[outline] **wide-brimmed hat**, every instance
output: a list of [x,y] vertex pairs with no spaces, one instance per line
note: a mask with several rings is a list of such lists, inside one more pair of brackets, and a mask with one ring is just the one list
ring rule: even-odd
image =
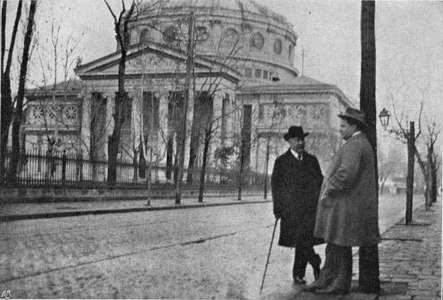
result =
[[287,141],[291,138],[303,138],[309,134],[310,133],[304,133],[303,128],[299,126],[291,126],[288,130],[288,132],[284,135],[284,139]]
[[366,118],[365,113],[357,109],[351,108],[347,108],[344,114],[339,114],[338,117],[345,119],[351,119],[359,122],[361,125],[366,126]]

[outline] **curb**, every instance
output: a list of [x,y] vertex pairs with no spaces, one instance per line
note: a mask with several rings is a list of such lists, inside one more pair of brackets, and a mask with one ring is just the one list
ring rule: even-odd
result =
[[43,213],[15,215],[0,216],[0,222],[7,222],[24,220],[37,219],[42,219],[57,218],[90,215],[112,214],[115,213],[125,213],[138,212],[149,211],[170,210],[181,209],[200,208],[221,206],[234,205],[254,204],[265,203],[271,203],[267,200],[253,201],[240,201],[238,202],[215,203],[187,204],[184,205],[180,204],[176,204],[175,206],[145,207],[130,208],[110,209],[91,210],[75,211],[61,212]]

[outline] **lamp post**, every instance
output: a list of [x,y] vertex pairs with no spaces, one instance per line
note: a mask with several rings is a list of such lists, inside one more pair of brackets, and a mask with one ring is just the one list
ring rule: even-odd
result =
[[[410,225],[412,222],[413,196],[414,167],[415,140],[415,124],[412,120],[409,125],[409,131],[404,132],[404,137],[406,138],[407,142],[408,163],[407,167],[406,192],[406,213],[405,217],[406,225]],[[385,131],[389,125],[390,113],[384,107],[379,115],[379,119]],[[388,132],[392,132],[390,129]]]

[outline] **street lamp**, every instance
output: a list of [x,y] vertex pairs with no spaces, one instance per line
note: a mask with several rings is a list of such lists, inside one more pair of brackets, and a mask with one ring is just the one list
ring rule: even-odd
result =
[[390,116],[390,112],[384,108],[383,108],[379,115],[379,117],[382,127],[386,130],[389,124],[389,120],[391,115]]
[[[408,165],[407,164],[406,195],[406,215],[405,217],[406,225],[410,225],[412,222],[413,195],[414,168],[415,141],[415,126],[414,122],[410,122],[410,126],[409,131],[404,132],[403,134],[407,141]],[[385,131],[389,124],[390,112],[384,108],[383,108],[379,115],[379,119]]]

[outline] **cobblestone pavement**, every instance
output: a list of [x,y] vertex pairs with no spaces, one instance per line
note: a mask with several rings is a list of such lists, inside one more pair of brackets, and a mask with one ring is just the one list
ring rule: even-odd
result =
[[[403,221],[390,229],[383,236],[383,240],[379,248],[381,281],[386,286],[388,292],[391,287],[395,289],[400,289],[401,293],[398,299],[440,299],[441,293],[441,253],[442,223],[441,198],[440,200],[431,207],[430,211],[426,211],[424,205],[414,212],[413,221],[412,225],[405,226]],[[391,299],[389,295],[380,299]]]
[[[102,298],[199,299],[336,299],[303,292],[301,287],[293,286],[290,278],[293,250],[274,245],[263,292],[258,294],[273,226],[271,203],[253,203],[246,205],[207,207],[203,209],[151,211],[97,216],[89,215],[78,217],[0,223],[0,290],[11,290],[12,297],[31,298]],[[404,196],[396,198],[385,198],[380,200],[380,225],[384,238],[380,246],[380,268],[383,293],[379,295],[360,294],[354,291],[342,299],[438,299],[437,294],[440,290],[441,206],[439,201],[429,213],[420,208],[414,212],[414,226],[394,225],[404,214]],[[358,279],[358,260],[354,264],[354,281]],[[319,246],[315,248],[319,254],[324,255],[324,246]],[[312,281],[312,273],[308,267],[307,276],[308,282]]]
[[339,297],[335,296],[321,296],[304,292],[299,288],[295,294],[295,299],[317,300],[326,299],[356,299],[407,300],[418,300],[441,299],[441,256],[442,220],[441,199],[436,203],[434,203],[430,210],[426,211],[424,205],[414,211],[412,225],[405,225],[404,218],[382,235],[382,242],[379,246],[379,261],[381,288],[380,295],[363,294],[358,292],[356,287],[358,279],[358,255],[354,256],[353,269],[354,267],[353,287],[349,295]]

